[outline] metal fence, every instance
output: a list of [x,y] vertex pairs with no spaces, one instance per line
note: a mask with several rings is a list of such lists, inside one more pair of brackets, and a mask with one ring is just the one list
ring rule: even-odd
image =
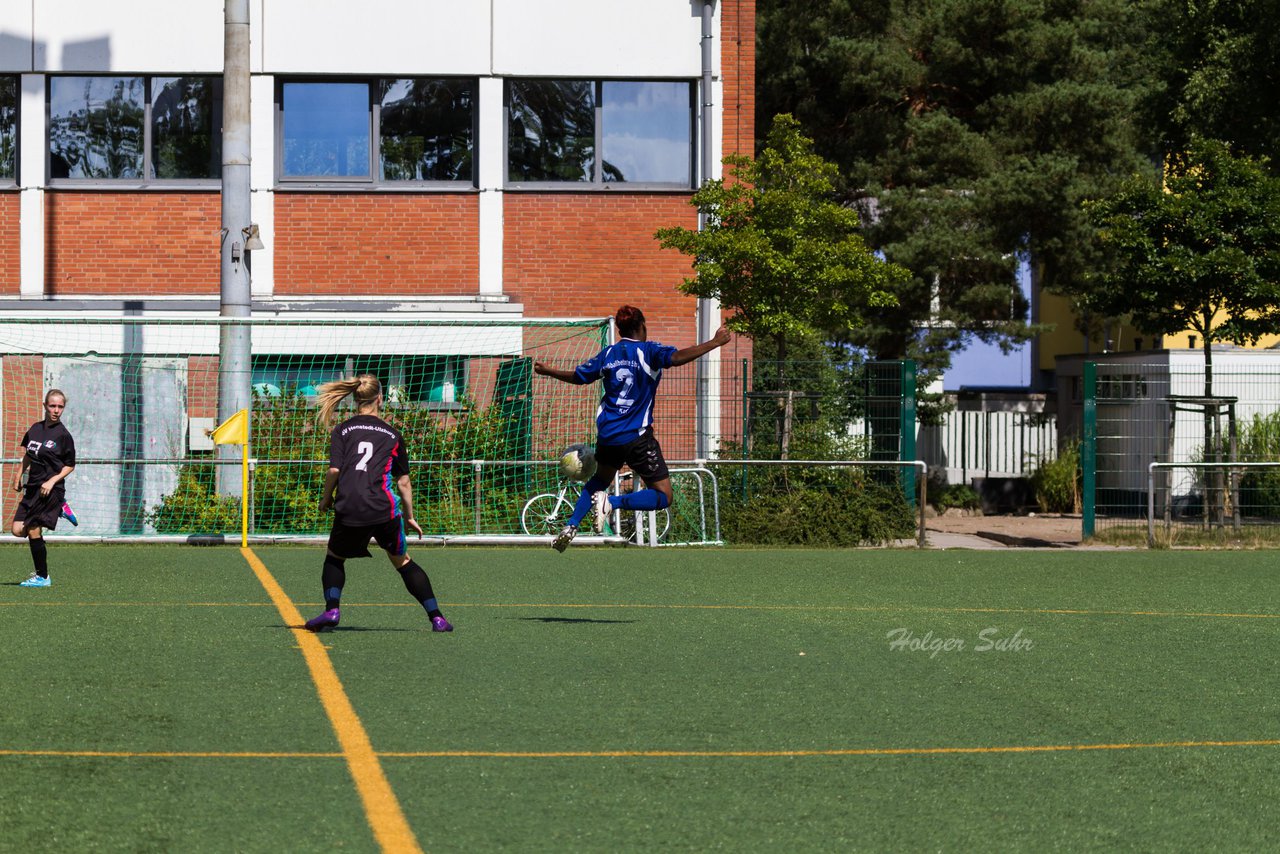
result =
[[1229,350],[1214,352],[1212,384],[1207,386],[1204,359],[1197,351],[1172,351],[1152,356],[1114,357],[1059,370],[1067,430],[1084,438],[1085,533],[1117,541],[1146,541],[1151,522],[1167,541],[1209,541],[1246,529],[1268,529],[1280,521],[1280,473],[1269,466],[1239,465],[1280,461],[1280,352]]
[[[259,535],[311,534],[323,528],[315,508],[323,467],[312,462],[327,454],[327,433],[315,426],[316,384],[331,378],[367,371],[380,376],[387,391],[389,419],[404,433],[415,468],[415,502],[438,534],[520,535],[520,510],[529,497],[557,487],[549,465],[568,443],[592,440],[598,387],[563,384],[532,372],[534,359],[571,368],[599,349],[599,325],[514,320],[455,325],[424,321],[351,322],[255,319],[225,322],[253,327],[253,361],[241,379],[252,387],[250,456],[254,459],[253,527]],[[57,534],[85,537],[180,537],[190,533],[231,533],[239,528],[239,479],[218,476],[231,462],[205,435],[220,409],[219,319],[179,321],[132,319],[34,323],[0,320],[0,435],[15,449],[24,430],[41,416],[40,401],[47,388],[62,387],[71,401],[64,419],[76,440],[81,462],[66,486],[81,523]],[[774,362],[712,359],[710,393],[700,401],[700,383],[692,366],[665,371],[653,421],[667,459],[693,461],[701,444],[717,457],[745,460],[914,461],[914,367],[909,363]],[[911,503],[916,499],[915,467],[878,467],[875,478],[897,485]],[[681,542],[715,541],[719,536],[698,517]],[[712,433],[699,443],[697,411],[701,402],[708,408]],[[749,466],[735,467],[733,489],[750,488]],[[683,476],[690,491],[709,489],[693,475]],[[4,458],[4,478],[11,479],[18,459]],[[0,507],[11,515],[16,498],[10,492]]]

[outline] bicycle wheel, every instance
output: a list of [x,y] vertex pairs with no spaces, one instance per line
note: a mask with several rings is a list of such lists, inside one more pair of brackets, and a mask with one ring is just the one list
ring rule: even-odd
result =
[[524,505],[521,514],[521,527],[527,535],[545,535],[558,534],[571,516],[573,508],[571,504],[556,494],[548,493],[535,496]]

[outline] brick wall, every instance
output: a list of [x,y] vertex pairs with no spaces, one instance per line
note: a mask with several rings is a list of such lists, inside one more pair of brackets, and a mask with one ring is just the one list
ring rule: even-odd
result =
[[696,334],[694,323],[696,300],[679,292],[678,284],[692,272],[688,259],[674,250],[662,250],[652,235],[659,227],[675,225],[696,227],[696,214],[685,194],[606,193],[506,193],[504,203],[504,288],[514,301],[523,303],[527,317],[612,316],[620,304],[631,303],[644,309],[652,338],[680,346],[692,343]]
[[8,296],[17,295],[20,291],[20,195],[15,192],[0,194],[0,294]]
[[479,203],[477,194],[278,193],[275,198],[275,295],[475,295],[479,289]]
[[722,27],[722,60],[724,104],[723,133],[724,154],[738,153],[754,156],[755,92],[755,12],[756,0],[728,0],[721,5]]
[[[108,295],[131,296],[181,295],[218,295],[220,286],[219,232],[220,228],[220,195],[216,192],[150,192],[142,193],[52,191],[45,194],[46,252],[46,293],[50,295]],[[17,233],[16,213],[12,225]]]

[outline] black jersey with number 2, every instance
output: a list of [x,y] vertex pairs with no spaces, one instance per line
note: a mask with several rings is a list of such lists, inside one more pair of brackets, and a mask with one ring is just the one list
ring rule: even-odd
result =
[[398,478],[409,473],[409,462],[402,435],[375,415],[355,415],[334,427],[331,436],[330,467],[339,470],[335,510],[336,518],[347,525],[370,525],[393,519],[401,514],[400,499],[396,484]]
[[76,463],[75,446],[71,435],[61,421],[49,426],[42,420],[34,424],[27,430],[22,439],[22,443],[29,461],[28,484],[39,484],[58,473],[66,466],[74,467]]

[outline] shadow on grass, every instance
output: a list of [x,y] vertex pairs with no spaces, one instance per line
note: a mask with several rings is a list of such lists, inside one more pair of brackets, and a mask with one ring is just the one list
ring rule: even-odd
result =
[[[356,626],[341,626],[313,633],[319,635],[353,632],[410,632],[420,630],[412,628],[382,627]],[[271,624],[267,628],[284,629],[305,629],[304,625]],[[424,627],[429,631],[431,627],[428,622]]]
[[618,620],[583,618],[553,617],[546,616],[542,617],[528,617],[508,618],[522,621],[537,622],[553,624],[625,624],[638,622],[634,620]]

